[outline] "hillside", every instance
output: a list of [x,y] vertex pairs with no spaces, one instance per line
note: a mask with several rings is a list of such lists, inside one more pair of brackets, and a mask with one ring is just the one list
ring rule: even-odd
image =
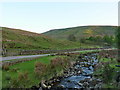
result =
[[63,49],[72,48],[76,48],[80,47],[80,44],[78,43],[76,43],[68,41],[64,41],[53,39],[41,34],[30,32],[18,29],[9,28],[5,27],[2,27],[2,31],[1,29],[0,32],[2,32],[2,43],[4,48],[9,49],[37,49],[41,50],[48,49]]
[[51,30],[42,34],[46,35],[52,37],[52,38],[63,39],[65,40],[68,39],[69,35],[71,35],[71,34],[75,36],[77,40],[81,39],[82,38],[90,37],[91,36],[96,37],[94,36],[99,36],[104,37],[102,36],[108,35],[112,36],[113,35],[114,37],[115,33],[115,32],[117,28],[116,26],[78,26],[80,27],[75,27],[60,29]]

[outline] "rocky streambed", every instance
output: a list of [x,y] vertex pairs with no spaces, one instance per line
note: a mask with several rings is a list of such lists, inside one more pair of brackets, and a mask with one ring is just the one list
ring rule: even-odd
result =
[[73,65],[73,67],[70,67],[68,70],[64,71],[64,75],[60,77],[52,78],[51,80],[47,81],[46,81],[40,85],[41,87],[39,88],[52,89],[50,90],[57,89],[73,89],[88,88],[101,88],[102,84],[102,81],[98,78],[94,77],[93,74],[95,66],[98,62],[97,55],[96,53],[92,54],[84,54],[79,56],[76,61]]

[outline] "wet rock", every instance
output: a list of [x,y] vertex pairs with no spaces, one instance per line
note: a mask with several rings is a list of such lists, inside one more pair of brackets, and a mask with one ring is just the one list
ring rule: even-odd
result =
[[86,78],[85,77],[84,82],[89,82],[90,80],[90,78]]
[[63,77],[62,76],[58,76],[57,79],[57,80],[61,80]]
[[59,85],[56,87],[60,88],[64,88],[64,85]]
[[47,88],[47,87],[42,81],[40,86],[43,88]]
[[82,87],[84,85],[82,83],[78,83],[78,85]]
[[89,87],[89,83],[88,82],[84,82],[83,85],[86,89],[87,88]]
[[55,80],[58,82],[61,80],[57,79]]
[[92,80],[90,83],[93,87],[94,86],[98,83],[97,80],[93,79]]
[[52,87],[50,85],[46,87],[49,89]]
[[79,71],[78,70],[77,74],[81,74],[83,72]]
[[72,82],[69,80],[67,80],[67,82]]
[[102,82],[102,80],[101,79],[97,79],[97,82]]
[[88,70],[92,70],[93,72],[93,67],[91,65],[88,69]]
[[84,83],[85,81],[84,80],[80,80],[79,83]]
[[32,86],[31,89],[35,89],[35,90],[40,88],[36,87],[38,86]]
[[79,59],[83,58],[81,57],[83,56],[78,56]]
[[64,71],[64,74],[68,73],[68,71]]
[[83,66],[88,67],[91,65],[86,64]]
[[102,88],[102,87],[101,83],[97,83],[99,84],[96,84],[94,88]]

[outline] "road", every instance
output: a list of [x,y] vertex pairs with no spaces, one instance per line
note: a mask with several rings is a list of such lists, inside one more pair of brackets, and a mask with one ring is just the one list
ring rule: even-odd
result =
[[[12,56],[4,57],[0,57],[0,61],[4,61],[8,60],[19,59],[28,58],[32,58],[44,56],[48,56],[52,54],[41,54],[39,55],[33,55],[21,56]],[[73,51],[68,53],[74,53],[86,51],[96,51],[94,50],[84,50],[80,51]],[[103,49],[106,50],[113,50],[111,49]],[[67,53],[69,52],[65,52],[63,53]],[[55,54],[55,53],[54,52],[54,54]]]
[[0,61],[10,60],[17,59],[30,58],[39,57],[44,56],[48,56],[52,54],[42,54],[40,55],[33,55],[21,56],[14,56],[2,57],[2,59],[0,59]]

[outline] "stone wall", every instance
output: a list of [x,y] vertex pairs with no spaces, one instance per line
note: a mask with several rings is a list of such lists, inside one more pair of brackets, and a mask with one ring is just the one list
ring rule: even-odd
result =
[[2,55],[5,56],[10,56],[23,55],[34,55],[41,54],[54,53],[68,52],[74,51],[78,51],[87,50],[91,50],[104,49],[108,49],[106,48],[75,48],[77,49],[72,49],[58,50],[28,50],[14,49],[3,49],[2,51]]

